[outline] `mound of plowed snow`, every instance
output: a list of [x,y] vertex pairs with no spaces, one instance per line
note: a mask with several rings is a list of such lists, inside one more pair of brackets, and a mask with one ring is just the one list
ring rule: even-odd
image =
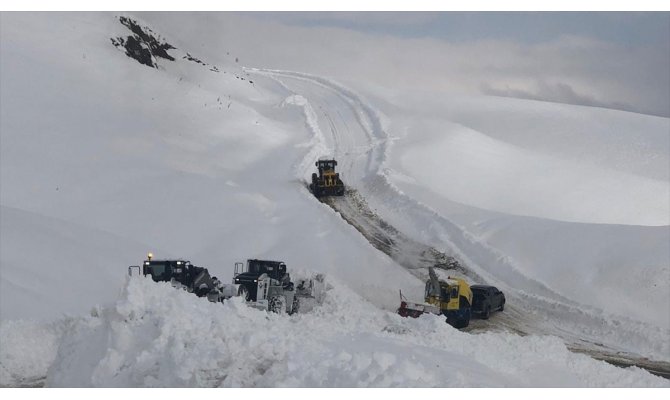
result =
[[46,386],[87,387],[130,387],[141,386],[164,387],[198,386],[289,387],[448,386],[668,386],[667,381],[636,368],[623,369],[568,351],[560,340],[554,337],[522,336],[508,333],[467,334],[454,329],[437,316],[425,316],[418,319],[404,319],[395,314],[379,310],[330,277],[324,304],[308,313],[291,316],[273,314],[248,307],[238,297],[221,304],[207,302],[188,293],[144,278],[128,279],[124,290],[114,305],[95,309],[91,316],[66,323],[30,327],[34,331],[48,331],[49,340],[34,346],[34,335],[20,335],[26,327],[16,323],[2,323],[2,333],[12,347],[2,345],[2,385],[11,385],[34,376],[46,376]]

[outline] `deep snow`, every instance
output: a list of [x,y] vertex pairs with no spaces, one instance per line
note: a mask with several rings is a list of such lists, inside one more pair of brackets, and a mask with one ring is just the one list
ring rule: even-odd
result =
[[[578,386],[591,387],[667,386],[667,381],[637,368],[622,369],[569,351],[559,339],[549,336],[522,337],[515,334],[489,333],[474,335],[461,332],[444,323],[442,318],[429,316],[418,319],[404,319],[393,313],[380,310],[338,282],[330,279],[325,303],[311,312],[288,317],[275,315],[247,307],[240,299],[234,299],[222,305],[210,303],[165,284],[156,284],[149,279],[132,278],[115,304],[95,310],[95,315],[74,320],[62,334],[55,325],[46,330],[50,339],[38,347],[24,348],[30,342],[10,337],[14,346],[2,359],[12,359],[14,370],[47,375],[47,386],[86,387],[178,387],[209,386],[232,387],[408,387],[439,386],[462,387],[496,386]],[[23,350],[40,356],[34,359],[20,357]],[[11,333],[16,331],[10,326],[4,328]],[[47,371],[47,360],[53,360]],[[60,334],[60,341],[52,340]]]
[[[446,94],[401,93],[381,99],[367,86],[345,88],[326,78],[297,73],[240,68],[232,56],[206,48],[197,32],[171,37],[171,19],[144,15],[173,46],[177,62],[161,62],[157,70],[139,64],[111,45],[108,38],[129,33],[112,14],[2,14],[0,72],[0,232],[0,385],[99,386],[669,386],[667,381],[636,368],[623,369],[568,351],[563,341],[580,338],[658,361],[670,361],[670,278],[668,160],[669,119],[595,108],[486,97],[453,98]],[[422,298],[422,282],[375,248],[331,209],[315,200],[304,187],[316,159],[324,155],[337,157],[344,182],[359,190],[374,211],[411,238],[456,256],[487,282],[498,285],[518,304],[519,326],[533,329],[524,337],[506,330],[473,334],[456,331],[434,316],[406,321],[392,313],[398,302],[398,289],[415,300]],[[234,261],[258,257],[285,260],[291,269],[326,272],[332,285],[326,305],[309,314],[283,318],[247,308],[236,299],[220,306],[141,279],[123,283],[127,265],[140,263],[147,250],[163,257],[185,257],[228,282]],[[181,58],[187,52],[219,68],[220,73]]]

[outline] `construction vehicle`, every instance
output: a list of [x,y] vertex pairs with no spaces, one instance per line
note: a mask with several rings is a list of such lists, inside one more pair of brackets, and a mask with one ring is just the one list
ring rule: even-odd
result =
[[285,263],[280,261],[248,259],[246,265],[240,262],[236,263],[233,278],[233,284],[239,287],[237,295],[244,297],[248,304],[257,308],[279,313],[295,314],[298,310],[307,311],[316,303],[320,303],[323,299],[323,293],[325,288],[323,275],[317,274],[313,279],[301,280],[297,288],[292,282]]
[[425,303],[411,303],[400,293],[401,304],[397,311],[398,314],[404,317],[410,317],[417,318],[423,314],[428,313],[445,316],[448,323],[456,328],[464,328],[468,326],[471,318],[471,308],[473,295],[470,287],[464,279],[450,277],[446,280],[440,280],[432,267],[429,267],[429,279],[426,283],[425,290]]
[[318,174],[313,172],[310,187],[310,189],[316,197],[331,196],[340,196],[344,195],[345,189],[343,181],[340,179],[339,174],[335,172],[335,167],[338,163],[333,158],[328,160],[319,160],[314,164],[318,169]]
[[215,277],[211,276],[206,268],[198,267],[185,260],[180,259],[170,260],[155,260],[150,252],[142,266],[128,266],[128,272],[132,277],[134,269],[137,275],[150,276],[156,282],[170,282],[173,287],[181,288],[200,297],[204,297],[213,302],[221,302],[232,297],[241,296],[253,307],[278,313],[287,313],[292,314],[300,310],[305,312],[322,302],[325,289],[325,280],[323,274],[317,274],[309,279],[300,280],[297,288],[293,284],[284,262],[252,259],[248,260],[246,265],[236,262],[235,266],[232,284],[223,284]]
[[[206,297],[213,302],[218,302],[232,296],[235,288],[225,287],[216,277],[212,277],[206,268],[195,266],[189,261],[181,259],[167,260],[155,260],[152,253],[148,253],[147,260],[144,261],[141,270],[141,274],[145,276],[150,276],[156,282],[170,282],[174,287],[178,287],[195,294],[199,297]],[[128,269],[129,275],[133,275],[131,271],[136,270],[138,275],[140,272],[140,266],[130,266]]]

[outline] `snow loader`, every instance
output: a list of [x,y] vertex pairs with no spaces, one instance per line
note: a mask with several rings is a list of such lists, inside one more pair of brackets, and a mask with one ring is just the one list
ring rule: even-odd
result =
[[244,297],[250,306],[282,314],[283,313],[293,314],[299,311],[309,311],[314,305],[322,303],[325,286],[323,275],[317,274],[314,278],[300,281],[297,287],[292,282],[285,263],[280,261],[248,259],[246,265],[240,262],[236,263],[233,278],[233,284],[239,286],[238,295]]
[[[198,267],[183,259],[165,260],[155,260],[152,253],[148,253],[147,260],[144,261],[141,270],[141,274],[145,276],[149,275],[156,282],[170,282],[173,287],[181,288],[187,291],[195,294],[199,297],[206,297],[213,302],[219,302],[234,295],[236,288],[223,285],[216,277],[212,277],[206,268]],[[139,276],[140,271],[140,266],[130,266],[128,269],[129,275],[133,275],[132,271],[136,269]]]
[[401,304],[397,311],[398,314],[404,317],[411,317],[416,318],[423,314],[428,313],[445,316],[448,323],[456,328],[466,328],[469,324],[471,315],[472,293],[470,286],[463,279],[450,277],[446,280],[440,280],[435,272],[433,267],[429,267],[429,279],[426,283],[425,290],[425,303],[416,303],[408,302],[406,298],[400,293]]
[[318,176],[316,172],[312,174],[312,180],[309,188],[316,197],[331,196],[340,196],[344,195],[345,188],[343,182],[335,171],[335,166],[337,165],[337,161],[333,159],[327,160],[319,160],[314,164],[318,169]]

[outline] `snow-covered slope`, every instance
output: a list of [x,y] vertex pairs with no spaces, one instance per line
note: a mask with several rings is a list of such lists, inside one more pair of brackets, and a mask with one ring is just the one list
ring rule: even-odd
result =
[[[225,66],[217,73],[196,63],[181,60],[156,70],[137,63],[109,44],[109,36],[128,33],[112,14],[72,15],[59,19],[47,14],[3,18],[3,44],[2,170],[2,204],[100,230],[146,245],[145,250],[109,244],[109,253],[123,254],[114,274],[121,276],[126,265],[139,263],[148,250],[160,257],[180,256],[207,267],[226,282],[231,278],[233,262],[247,258],[264,257],[282,259],[291,267],[333,270],[360,289],[382,285],[398,288],[411,276],[375,251],[347,225],[332,223],[340,218],[325,212],[293,174],[295,165],[301,162],[310,137],[300,124],[302,109],[283,103],[286,93],[275,85],[250,84],[239,67]],[[77,46],[51,50],[32,32],[40,31]],[[84,269],[92,260],[74,253],[68,262],[74,270]],[[17,304],[4,303],[2,307],[13,307],[12,316],[37,317]],[[383,301],[371,294],[370,299],[388,307],[397,294],[391,291]],[[2,268],[23,269],[19,263],[4,263]],[[33,248],[48,257],[49,252],[33,242]],[[5,231],[17,228],[2,222],[4,247]],[[49,89],[56,81],[64,87],[58,91]],[[90,20],[99,22],[94,29],[89,26]],[[101,298],[86,298],[84,303],[96,301]]]
[[35,318],[44,320],[62,318],[64,314],[78,315],[87,312],[96,304],[116,297],[123,283],[123,274],[119,274],[119,266],[136,262],[131,254],[140,254],[147,246],[111,234],[57,219],[2,206],[0,212],[2,223],[2,250],[0,256],[3,268],[0,283],[0,302],[3,319]]
[[[194,41],[195,33],[171,38],[168,23],[158,25],[176,61],[159,60],[157,70],[140,64],[109,43],[111,38],[130,34],[113,13],[78,14],[1,14],[0,101],[0,269],[1,299],[0,385],[112,386],[667,386],[667,382],[635,368],[626,370],[568,352],[562,340],[545,334],[561,331],[661,361],[670,361],[668,337],[669,279],[668,220],[667,119],[590,108],[491,98],[411,97],[378,99],[368,91],[366,98],[323,77],[268,70],[245,70],[237,65],[234,54],[224,54],[219,37],[212,49]],[[412,238],[455,255],[480,276],[497,285],[526,313],[522,324],[542,326],[525,338],[505,331],[470,334],[453,330],[437,318],[403,320],[393,314],[399,287],[411,299],[422,298],[423,283],[370,244],[329,207],[315,200],[304,186],[316,158],[334,155],[346,183],[360,192],[378,214]],[[325,271],[332,285],[326,305],[312,313],[287,318],[248,309],[235,300],[222,306],[140,279],[124,283],[127,265],[140,263],[148,250],[160,257],[185,257],[228,282],[234,261],[258,257],[284,260],[291,270]],[[533,298],[546,306],[533,308]],[[208,65],[189,60],[187,53]]]
[[[309,123],[319,148],[325,148],[341,160],[342,172],[384,219],[420,241],[465,258],[480,275],[485,274],[494,283],[510,289],[533,291],[524,280],[534,281],[571,300],[668,329],[670,292],[666,283],[670,281],[670,230],[666,221],[670,200],[669,183],[659,170],[669,162],[667,119],[591,108],[505,99],[463,99],[466,106],[488,110],[498,103],[506,120],[489,136],[450,121],[448,117],[477,125],[474,116],[464,114],[457,98],[416,99],[410,94],[401,100],[414,100],[407,109],[380,100],[378,112],[364,98],[326,79],[296,73],[265,71],[290,89],[302,94],[306,110],[321,110]],[[572,152],[558,140],[556,116],[567,115],[566,138],[577,128],[585,132],[581,141],[609,150],[609,156],[594,157],[578,143]],[[511,142],[524,143],[518,138],[537,136],[536,125],[551,129],[543,148],[536,137],[523,149]],[[619,144],[628,134],[636,147],[650,149],[650,154],[634,151]],[[616,134],[608,134],[603,120],[610,115]],[[539,214],[533,218],[504,209],[506,204],[520,211]],[[508,143],[501,142],[508,125],[513,130]],[[629,290],[631,274],[636,277],[635,290]],[[534,124],[522,126],[526,116]],[[605,219],[608,224],[595,224],[596,219]],[[503,119],[496,111],[489,118]],[[658,226],[642,226],[644,220]],[[584,221],[575,221],[583,211]],[[572,109],[577,118],[568,117]],[[626,220],[631,224],[614,223]]]
[[[670,123],[668,119],[595,108],[496,98],[443,98],[403,117],[396,111],[387,131],[395,136],[392,159],[387,165],[387,176],[400,190],[505,254],[524,273],[572,299],[621,315],[629,315],[669,328],[670,236],[670,186],[667,171],[670,164]],[[431,109],[429,120],[417,117]]]

